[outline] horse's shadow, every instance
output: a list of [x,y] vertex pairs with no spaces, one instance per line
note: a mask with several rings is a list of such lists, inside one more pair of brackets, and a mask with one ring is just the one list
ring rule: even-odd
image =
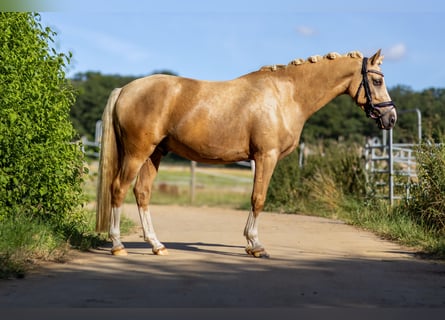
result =
[[[246,256],[243,246],[232,245],[224,244],[210,243],[198,242],[163,242],[163,243],[167,249],[189,252],[196,252],[229,256]],[[127,250],[129,254],[146,254],[151,253],[151,247],[145,242],[124,242],[124,245]],[[103,251],[107,251],[111,250],[111,243],[106,243],[97,250]],[[219,250],[216,248],[227,248],[240,249],[240,251],[236,252],[224,250]],[[143,249],[147,251],[142,252]]]

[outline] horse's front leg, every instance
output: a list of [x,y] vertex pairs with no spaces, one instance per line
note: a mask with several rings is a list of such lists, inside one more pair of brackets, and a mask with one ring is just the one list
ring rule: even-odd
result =
[[252,208],[249,214],[248,219],[244,231],[244,235],[247,240],[247,245],[245,249],[248,255],[252,255],[255,257],[270,257],[262,245],[259,240],[258,233],[258,214],[256,217]]
[[261,257],[268,258],[269,256],[259,239],[258,232],[258,225],[259,215],[264,206],[267,191],[272,174],[277,162],[278,157],[278,153],[274,152],[269,152],[255,157],[255,170],[253,190],[251,200],[252,207],[248,217],[244,231],[244,235],[247,240],[246,252],[255,257]]

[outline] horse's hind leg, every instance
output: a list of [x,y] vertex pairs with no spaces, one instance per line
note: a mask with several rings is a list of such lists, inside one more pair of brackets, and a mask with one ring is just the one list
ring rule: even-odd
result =
[[246,252],[255,257],[263,257],[268,258],[269,256],[259,240],[258,231],[258,221],[259,215],[264,206],[267,190],[272,174],[277,162],[277,155],[274,151],[269,153],[258,155],[255,159],[255,170],[254,183],[251,201],[252,205],[244,231],[244,235],[247,240]]
[[152,155],[146,161],[141,168],[134,187],[134,191],[143,230],[144,240],[151,244],[153,253],[159,255],[167,255],[168,252],[164,245],[158,240],[154,230],[149,207],[149,203],[151,196],[153,182],[156,176],[162,155],[157,148]]
[[113,181],[111,189],[112,193],[112,198],[111,202],[112,208],[110,226],[109,235],[113,245],[111,252],[114,255],[128,255],[120,239],[120,219],[122,211],[122,205],[125,196],[133,180],[136,176],[140,168],[145,160],[127,156],[123,161],[122,167]]

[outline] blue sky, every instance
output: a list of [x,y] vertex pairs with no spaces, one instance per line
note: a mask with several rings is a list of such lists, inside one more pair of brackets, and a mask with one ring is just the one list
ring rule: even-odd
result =
[[445,88],[445,14],[445,2],[437,0],[375,0],[365,1],[330,0],[301,1],[295,0],[228,0],[220,1],[186,0],[142,1],[132,0],[120,1],[114,0],[58,1],[56,6],[50,6],[42,13],[42,23],[59,32],[56,39],[58,51],[73,52],[73,60],[68,71],[70,76],[78,72],[93,71],[109,74],[144,76],[156,70],[169,69],[182,76],[206,80],[228,80],[257,69],[262,65],[273,64],[285,64],[294,59],[333,51],[343,53],[353,50],[360,50],[366,55],[371,55],[381,47],[386,58],[382,66],[388,86],[405,85],[417,90],[433,87]]

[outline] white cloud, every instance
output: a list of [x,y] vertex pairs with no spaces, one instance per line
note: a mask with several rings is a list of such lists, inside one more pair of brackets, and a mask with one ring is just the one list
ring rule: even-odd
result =
[[405,56],[407,52],[407,48],[405,44],[403,43],[398,43],[388,48],[384,51],[384,55],[386,60],[396,61],[400,60]]
[[307,26],[298,26],[296,29],[296,30],[299,35],[309,37],[314,35],[318,32],[315,29]]

